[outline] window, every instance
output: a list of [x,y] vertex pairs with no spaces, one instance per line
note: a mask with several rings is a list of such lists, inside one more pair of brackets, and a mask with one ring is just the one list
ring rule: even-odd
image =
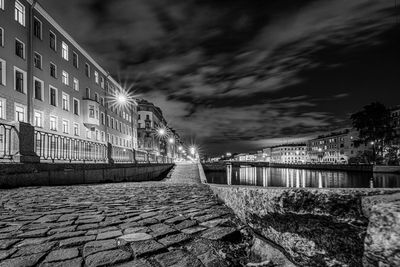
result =
[[75,115],[79,115],[80,106],[79,104],[79,100],[75,98],[73,98],[73,112]]
[[78,54],[74,52],[73,53],[73,66],[76,68],[78,68],[79,63],[78,60]]
[[110,115],[107,115],[107,126],[110,127]]
[[100,103],[103,107],[104,105],[104,97],[100,97]]
[[49,44],[50,48],[54,51],[56,51],[56,39],[57,39],[55,34],[54,33],[50,31],[49,36]]
[[70,96],[67,94],[63,92],[62,93],[62,109],[66,111],[69,111],[70,107]]
[[90,65],[87,63],[85,63],[85,75],[88,77],[90,77]]
[[15,45],[15,51],[16,55],[23,59],[25,58],[25,44],[17,39],[16,38]]
[[39,69],[42,69],[42,57],[39,53],[35,52],[34,53],[34,66]]
[[68,120],[64,120],[63,118],[62,123],[62,127],[63,133],[64,133],[68,134],[69,132],[69,122]]
[[2,98],[0,98],[0,118],[2,119],[6,119],[6,99]]
[[91,137],[91,131],[90,130],[86,130],[86,136],[89,140]]
[[0,0],[0,9],[4,10],[4,0]]
[[64,42],[62,42],[62,58],[68,61],[69,57],[68,49],[68,45]]
[[0,59],[0,85],[4,85],[5,87],[6,83],[6,61],[2,59]]
[[15,1],[15,20],[23,26],[25,26],[25,6],[18,1]]
[[111,118],[111,127],[113,130],[115,125],[114,124],[114,118]]
[[26,120],[26,106],[19,104],[15,103],[15,120],[21,122],[25,122]]
[[75,78],[73,80],[73,88],[75,91],[79,91],[79,80]]
[[98,102],[99,102],[99,97],[98,93],[93,94],[95,95],[95,101]]
[[74,123],[73,126],[73,132],[75,136],[79,136],[79,124],[78,123]]
[[55,64],[51,63],[50,64],[50,75],[55,78],[57,78],[57,68]]
[[98,84],[99,84],[99,75],[97,71],[94,72],[95,78],[95,83]]
[[57,117],[55,116],[50,116],[50,130],[57,131]]
[[86,88],[85,97],[89,99],[90,99],[90,88]]
[[33,30],[34,36],[35,36],[41,40],[42,38],[42,22],[38,19],[35,17],[34,19],[33,26]]
[[[0,46],[3,47],[4,47],[4,29],[0,27]],[[1,1],[3,0],[0,0]]]
[[95,133],[96,142],[97,141],[99,141],[100,135],[99,136],[99,132],[96,128]]
[[44,82],[40,80],[35,77],[33,78],[34,82],[34,97],[35,99],[43,101]]
[[62,74],[62,83],[68,86],[69,84],[69,74],[65,71],[63,71]]
[[26,72],[21,70],[16,67],[14,67],[14,89],[19,92],[22,93],[26,93],[27,89],[27,85]]
[[89,117],[91,118],[95,118],[95,109],[94,105],[89,105]]
[[105,142],[105,132],[101,131],[101,141],[104,142]]
[[43,112],[42,112],[35,110],[34,111],[34,126],[39,127],[43,127]]
[[101,119],[101,124],[104,125],[105,125],[105,115],[102,111],[101,113],[101,117],[100,115]]
[[49,96],[50,105],[57,106],[57,89],[51,86],[50,85]]
[[101,88],[104,89],[104,77],[102,76],[100,80]]

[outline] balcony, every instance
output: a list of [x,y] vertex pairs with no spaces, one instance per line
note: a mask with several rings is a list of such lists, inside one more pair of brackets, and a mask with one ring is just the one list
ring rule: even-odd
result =
[[100,125],[99,112],[99,107],[101,105],[97,102],[91,99],[83,99],[82,102],[82,110],[83,122],[85,126],[89,128],[93,128],[94,126],[98,126]]

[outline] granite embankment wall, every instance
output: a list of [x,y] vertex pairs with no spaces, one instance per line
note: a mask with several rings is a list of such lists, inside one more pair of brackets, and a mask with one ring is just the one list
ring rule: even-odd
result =
[[255,232],[275,245],[293,262],[301,266],[400,266],[400,189],[310,189],[264,188],[244,186],[230,186],[209,184],[214,194],[228,206],[234,210],[241,220],[248,224]]
[[61,185],[84,184],[111,182],[132,182],[161,180],[164,176],[175,164],[68,164],[60,163],[54,164],[39,163],[35,164],[0,164],[0,188],[9,188],[25,186],[50,186]]

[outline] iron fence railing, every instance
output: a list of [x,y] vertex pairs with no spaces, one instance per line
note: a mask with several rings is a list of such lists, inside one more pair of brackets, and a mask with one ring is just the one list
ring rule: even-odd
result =
[[37,155],[44,160],[50,160],[53,162],[56,160],[73,162],[71,161],[96,162],[107,162],[108,158],[107,153],[108,149],[106,144],[79,139],[42,131],[35,130],[35,143],[34,148]]
[[0,160],[12,160],[14,156],[18,153],[18,134],[17,130],[15,126],[3,123],[0,122]]
[[147,163],[148,161],[148,156],[147,152],[141,151],[135,151],[135,158],[137,163]]
[[112,159],[113,159],[115,163],[132,163],[135,161],[134,156],[133,150],[130,149],[117,146],[112,146]]

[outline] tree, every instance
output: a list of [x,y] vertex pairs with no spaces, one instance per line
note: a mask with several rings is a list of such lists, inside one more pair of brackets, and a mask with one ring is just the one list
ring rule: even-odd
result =
[[383,158],[384,150],[391,146],[396,137],[396,133],[393,125],[391,122],[391,114],[389,109],[388,109],[382,104],[378,102],[374,102],[370,104],[365,106],[364,106],[363,110],[353,114],[351,116],[353,127],[359,131],[359,138],[355,142],[355,146],[363,143],[366,145],[371,145],[373,152],[373,161],[375,161],[379,158]]

